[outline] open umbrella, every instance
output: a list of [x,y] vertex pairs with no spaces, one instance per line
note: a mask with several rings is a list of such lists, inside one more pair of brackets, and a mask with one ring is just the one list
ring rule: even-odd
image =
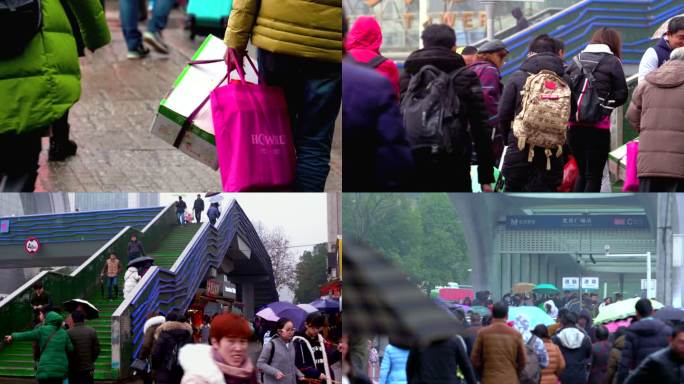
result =
[[612,333],[616,332],[618,328],[623,326],[625,327],[629,327],[632,323],[628,320],[619,320],[617,321],[611,322],[603,324],[608,330],[611,334]]
[[548,283],[544,283],[538,285],[533,288],[533,292],[535,293],[542,294],[552,294],[559,293],[560,291],[555,285]]
[[666,21],[656,30],[651,38],[652,39],[659,39],[667,32],[669,21],[675,17],[679,17],[684,16],[684,14],[680,14],[682,15],[675,16],[671,18]]
[[318,312],[318,309],[310,304],[298,304],[297,306],[301,308],[308,313]]
[[378,334],[400,338],[410,345],[426,346],[435,341],[451,338],[458,326],[454,318],[436,304],[401,272],[386,258],[371,247],[352,240],[343,248],[343,267],[345,271],[344,292],[345,299],[344,328],[348,334],[369,336]]
[[[635,303],[641,298],[633,298],[624,300],[605,306],[600,311],[598,315],[594,320],[594,324],[600,324],[628,318],[636,315]],[[654,309],[659,309],[664,307],[663,304],[654,300],[650,300]]]
[[684,310],[672,307],[673,306],[666,306],[656,312],[653,317],[654,317],[663,321],[684,322]]
[[330,299],[324,298],[326,299],[319,299],[314,301],[310,303],[311,305],[319,310],[324,311],[339,311],[340,306],[340,302],[337,300]]
[[73,312],[79,309],[84,313],[86,319],[90,320],[99,318],[99,310],[94,305],[87,301],[82,299],[73,299],[63,303],[65,310],[69,312]]
[[151,264],[154,262],[154,258],[153,258],[145,256],[141,257],[138,257],[128,262],[128,267],[134,266],[140,268],[138,267],[142,267],[147,263]]
[[217,203],[222,201],[223,200],[223,196],[220,193],[216,192],[205,193],[205,198],[207,198],[210,204],[211,203]]
[[471,312],[477,313],[482,316],[487,316],[491,315],[491,314],[490,310],[486,307],[482,306],[474,306],[469,309],[470,313]]
[[509,307],[508,316],[509,321],[515,320],[520,314],[525,315],[529,321],[529,328],[533,329],[539,324],[543,324],[547,326],[554,324],[556,322],[549,315],[539,308],[534,306],[522,306],[518,307]]
[[255,315],[270,321],[277,321],[283,317],[287,318],[293,321],[295,328],[300,330],[303,329],[305,320],[308,314],[305,310],[289,302],[275,302],[269,304]]
[[530,292],[534,289],[535,285],[531,283],[520,282],[520,283],[515,284],[512,289],[513,294],[514,293],[528,293]]

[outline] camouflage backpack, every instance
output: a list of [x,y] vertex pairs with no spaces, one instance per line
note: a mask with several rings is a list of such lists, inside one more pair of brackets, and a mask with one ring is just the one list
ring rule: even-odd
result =
[[518,140],[518,147],[522,152],[525,145],[529,145],[528,154],[528,162],[532,161],[535,147],[544,148],[547,161],[546,169],[550,171],[550,158],[553,149],[557,149],[556,157],[562,156],[562,148],[566,141],[566,131],[571,109],[571,91],[566,81],[555,73],[547,70],[541,70],[538,74],[531,74],[527,79],[522,92],[522,109],[513,122],[513,132]]

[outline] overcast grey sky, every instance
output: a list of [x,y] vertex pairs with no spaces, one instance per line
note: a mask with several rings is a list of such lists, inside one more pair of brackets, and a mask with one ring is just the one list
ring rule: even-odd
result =
[[[327,213],[326,206],[327,202],[325,193],[223,193],[224,200],[221,204],[222,210],[226,207],[232,199],[236,199],[253,223],[260,221],[269,229],[281,227],[289,239],[291,245],[307,245],[303,247],[292,248],[292,255],[298,258],[304,250],[313,248],[312,244],[327,242]],[[166,205],[178,199],[179,193],[160,193],[160,201],[162,205]],[[182,193],[183,198],[191,211],[193,202],[196,198],[197,193]],[[203,198],[205,193],[200,193]],[[205,214],[202,220],[206,220]],[[208,207],[206,200],[204,204]]]

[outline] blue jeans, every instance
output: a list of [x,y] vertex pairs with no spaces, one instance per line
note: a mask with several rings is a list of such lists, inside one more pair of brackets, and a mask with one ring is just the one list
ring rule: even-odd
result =
[[117,276],[113,277],[106,276],[107,281],[108,293],[108,298],[112,300],[112,285],[114,288],[115,297],[119,298],[118,297],[118,280]]
[[297,158],[295,182],[294,186],[297,191],[322,192],[330,169],[330,154],[335,121],[340,109],[341,101],[341,64],[320,61],[274,53],[259,49],[258,54],[259,67],[267,85],[283,87],[290,118]]
[[185,212],[177,212],[177,217],[180,225],[181,223],[181,225],[185,224],[184,213]]
[[[129,51],[136,50],[142,43],[142,35],[138,27],[140,7],[139,0],[119,0],[121,25],[125,40]],[[148,23],[147,28],[149,32],[158,32],[164,29],[168,21],[168,17],[173,7],[175,0],[156,0],[154,4],[153,14]]]

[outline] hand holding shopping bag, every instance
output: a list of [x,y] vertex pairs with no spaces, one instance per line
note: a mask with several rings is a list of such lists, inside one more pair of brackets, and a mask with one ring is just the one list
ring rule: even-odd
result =
[[[260,79],[259,84],[250,83],[245,80],[245,74],[235,52],[229,48],[226,59],[232,64],[227,68],[236,70],[240,79],[229,81],[227,85],[216,88],[211,94],[211,104],[219,166],[222,180],[223,191],[229,192],[267,190],[287,190],[294,180],[295,156],[289,117],[283,91],[279,88],[266,86]],[[257,75],[257,70],[249,56],[245,56]]]

